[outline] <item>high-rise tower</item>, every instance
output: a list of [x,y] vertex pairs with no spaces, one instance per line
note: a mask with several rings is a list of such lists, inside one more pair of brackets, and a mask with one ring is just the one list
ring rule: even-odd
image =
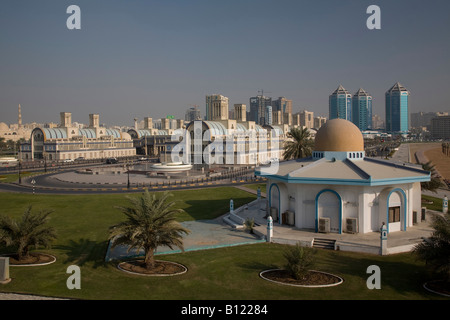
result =
[[263,125],[267,122],[265,120],[266,112],[266,107],[268,106],[272,106],[272,98],[270,97],[266,97],[263,95],[258,95],[258,96],[250,98],[250,121],[254,121],[258,124]]
[[372,127],[372,96],[365,91],[365,90],[361,88],[353,95],[352,102],[352,121],[361,131],[373,128]]
[[409,110],[409,100],[410,92],[403,86],[398,82],[397,82],[386,92],[385,97],[386,119],[386,131],[391,133],[394,132],[401,133],[405,133],[409,131],[409,120],[408,116]]
[[341,85],[329,96],[329,120],[337,118],[344,119],[351,121],[352,117],[351,112],[352,110],[351,105],[352,101],[352,97],[350,93]]

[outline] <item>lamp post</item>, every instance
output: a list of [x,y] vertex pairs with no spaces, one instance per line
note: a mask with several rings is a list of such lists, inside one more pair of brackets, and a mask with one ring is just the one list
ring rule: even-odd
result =
[[23,183],[22,182],[21,175],[21,159],[19,159],[18,170],[19,180],[19,184]]
[[129,163],[126,164],[127,172],[127,187],[129,190],[130,186],[130,178],[129,174],[130,176],[129,169]]

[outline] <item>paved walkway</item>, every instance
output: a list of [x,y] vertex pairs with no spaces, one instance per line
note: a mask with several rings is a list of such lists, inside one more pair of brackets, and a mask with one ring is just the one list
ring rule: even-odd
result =
[[[188,221],[180,223],[192,232],[184,237],[183,240],[185,252],[232,246],[265,242],[265,239],[261,239],[261,237],[250,234],[240,229],[233,228],[224,222],[222,215],[221,217],[211,220],[204,220]],[[135,251],[127,252],[127,246],[119,246],[113,249],[109,246],[106,254],[105,261],[110,261],[115,259],[130,258],[143,253],[142,251],[138,252]],[[182,252],[177,248],[171,249],[167,247],[161,247],[157,249],[157,254],[169,254]]]
[[41,296],[31,295],[18,294],[10,293],[0,293],[0,300],[68,300],[66,299],[57,298]]

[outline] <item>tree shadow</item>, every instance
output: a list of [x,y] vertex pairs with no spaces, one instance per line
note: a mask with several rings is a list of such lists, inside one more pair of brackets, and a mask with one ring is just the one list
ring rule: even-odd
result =
[[61,250],[68,256],[64,262],[65,263],[72,263],[78,266],[82,266],[88,263],[93,263],[93,268],[106,267],[107,263],[103,260],[107,249],[108,243],[107,241],[98,242],[87,239],[82,238],[77,241],[73,240],[69,240],[69,245],[58,245],[53,248]]
[[245,269],[252,271],[258,272],[258,273],[266,270],[283,268],[285,267],[278,264],[271,263],[273,264],[259,262],[257,261],[248,261],[250,262],[240,263],[237,264],[240,268]]
[[[204,220],[215,219],[229,212],[230,210],[230,199],[224,199],[214,200],[210,199],[206,201],[204,200],[185,200],[186,206],[183,208],[187,215],[196,220]],[[235,210],[242,206],[256,199],[255,197],[249,196],[247,197],[237,197],[233,198]]]
[[380,271],[381,289],[388,288],[403,297],[407,297],[414,293],[426,297],[430,296],[422,286],[428,280],[429,274],[424,264],[417,260],[412,253],[408,253],[383,256],[367,254],[348,253],[333,251],[329,253],[321,255],[319,260],[320,266],[324,268],[326,272],[336,273],[345,279],[351,277],[357,282],[361,282],[363,288],[365,288],[367,280],[373,273],[373,271],[368,271],[368,267],[373,265],[378,266]]

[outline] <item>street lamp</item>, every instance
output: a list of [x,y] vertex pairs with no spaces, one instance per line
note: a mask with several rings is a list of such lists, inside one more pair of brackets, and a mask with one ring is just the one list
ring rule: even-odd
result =
[[23,183],[22,182],[21,175],[21,159],[19,159],[18,170],[19,180],[19,184]]
[[129,190],[130,186],[130,178],[129,167],[129,163],[126,164],[127,172],[128,179],[127,183],[127,187]]

